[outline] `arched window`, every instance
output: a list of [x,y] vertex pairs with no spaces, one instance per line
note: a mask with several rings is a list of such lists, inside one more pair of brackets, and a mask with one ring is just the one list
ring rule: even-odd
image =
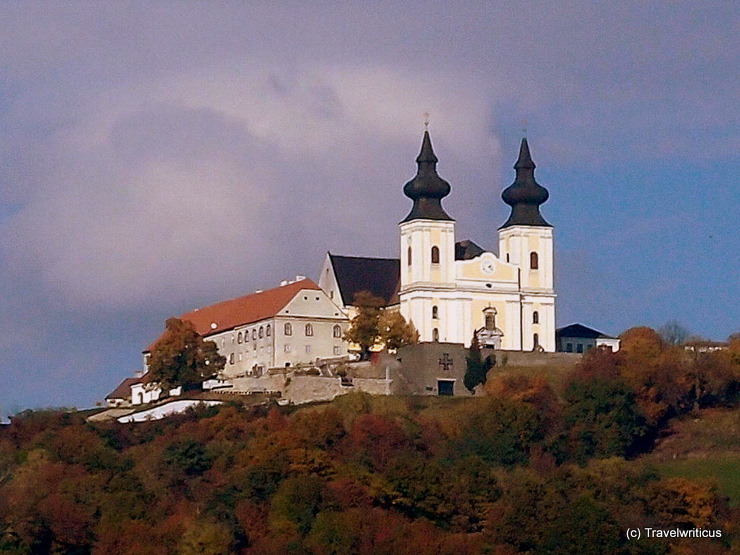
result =
[[261,325],[259,328],[259,337],[260,339],[263,338],[264,333],[264,329]]
[[530,269],[538,269],[538,256],[537,252],[534,251],[530,253]]
[[539,315],[538,311],[534,311],[532,316],[532,320],[533,324],[539,324]]
[[334,325],[333,328],[333,337],[336,338],[340,338],[342,337],[342,333],[341,326],[337,325]]
[[305,325],[305,335],[308,336],[313,336],[313,328],[312,324],[309,323]]
[[439,342],[439,332],[438,328],[434,328],[433,331],[433,341],[435,342]]
[[440,254],[439,249],[436,245],[431,248],[431,260],[432,264],[439,264],[440,260]]
[[292,327],[291,323],[287,322],[284,325],[284,335],[289,336],[293,335],[292,334]]
[[229,357],[229,364],[234,364],[234,360],[235,356],[234,353],[231,353]]
[[256,338],[256,329],[252,329],[251,336],[252,334],[252,339],[255,340]]
[[537,333],[534,333],[533,336],[533,340],[534,348],[537,348],[539,345],[539,337]]
[[242,343],[243,339],[243,333],[240,331],[238,334],[237,339],[237,343],[240,344]]
[[434,319],[438,319],[438,308],[435,304],[432,308],[432,318]]
[[410,245],[407,250],[407,265],[410,266],[411,266],[412,262],[412,249]]
[[271,326],[269,323],[266,327],[266,336],[269,337],[271,336]]

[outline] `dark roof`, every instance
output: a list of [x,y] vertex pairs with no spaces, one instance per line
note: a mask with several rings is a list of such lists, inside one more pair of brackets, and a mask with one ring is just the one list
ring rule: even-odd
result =
[[414,201],[411,211],[403,221],[405,222],[417,219],[444,220],[453,221],[441,206],[441,199],[448,195],[451,189],[449,184],[438,175],[436,168],[438,160],[433,150],[429,133],[425,130],[420,153],[416,160],[418,167],[416,176],[404,186],[403,190],[405,195]]
[[398,304],[398,292],[400,281],[400,259],[340,256],[329,254],[331,262],[341,295],[343,304],[347,306],[353,304],[354,296],[361,291],[368,291],[374,295],[383,298],[387,305]]
[[[274,316],[302,290],[322,290],[311,279],[302,279],[276,288],[247,295],[191,311],[180,316],[180,320],[191,322],[201,336],[206,337],[238,326],[260,321]],[[144,351],[150,352],[156,341]]]
[[104,399],[126,399],[131,396],[131,392],[130,387],[141,382],[143,378],[126,378],[109,394]]
[[474,258],[485,252],[482,248],[471,240],[463,240],[455,244],[455,260],[469,260]]
[[575,323],[556,330],[556,337],[588,338],[589,339],[603,338],[614,339],[613,337],[578,323]]
[[544,219],[540,213],[539,208],[549,197],[548,191],[537,183],[534,176],[535,165],[532,160],[526,138],[521,142],[519,157],[514,166],[516,173],[515,182],[503,191],[502,196],[503,201],[513,207],[510,216],[500,229],[516,225],[551,227]]

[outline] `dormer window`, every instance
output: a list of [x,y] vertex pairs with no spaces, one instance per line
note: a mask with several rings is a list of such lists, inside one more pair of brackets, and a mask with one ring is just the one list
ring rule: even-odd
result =
[[440,260],[440,254],[439,249],[436,245],[431,248],[431,263],[434,264],[439,264]]

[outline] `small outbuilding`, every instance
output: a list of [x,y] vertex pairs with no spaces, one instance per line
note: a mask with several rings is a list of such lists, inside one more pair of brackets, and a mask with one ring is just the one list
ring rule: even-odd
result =
[[556,330],[556,344],[558,352],[566,352],[583,353],[595,347],[603,346],[615,352],[619,350],[620,346],[620,339],[608,335],[579,323],[575,323]]
[[138,377],[131,377],[129,378],[125,378],[114,390],[105,397],[105,401],[107,406],[112,408],[117,407],[128,406],[132,404],[132,386],[142,383],[142,378]]

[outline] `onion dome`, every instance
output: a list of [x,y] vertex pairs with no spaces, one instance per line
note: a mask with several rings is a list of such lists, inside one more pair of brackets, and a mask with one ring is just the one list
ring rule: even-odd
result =
[[441,199],[448,195],[451,189],[449,183],[444,180],[437,174],[436,165],[438,160],[433,150],[429,133],[425,131],[420,153],[416,160],[418,166],[417,175],[403,187],[403,191],[406,196],[413,200],[413,206],[411,211],[402,223],[418,219],[443,220],[453,220],[444,210],[441,205]]
[[546,222],[540,213],[539,206],[548,200],[549,194],[547,190],[536,182],[534,175],[535,163],[532,161],[526,137],[521,142],[519,157],[514,167],[516,171],[516,177],[514,183],[505,189],[502,194],[502,200],[513,208],[508,219],[499,229],[517,225],[553,227]]

